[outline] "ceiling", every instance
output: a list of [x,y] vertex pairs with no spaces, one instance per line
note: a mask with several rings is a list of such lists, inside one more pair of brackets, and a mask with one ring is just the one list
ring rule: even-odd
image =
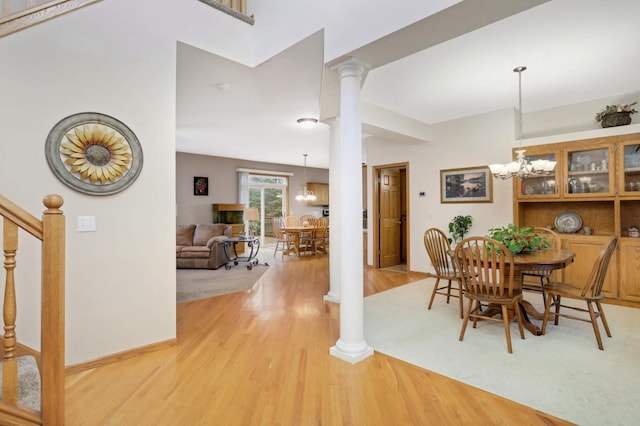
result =
[[[533,0],[528,3],[543,3],[520,12],[487,13],[473,10],[474,2],[465,2],[432,16],[343,56],[354,56],[372,65],[361,90],[363,102],[406,117],[412,121],[425,125],[517,106],[518,80],[513,68],[524,64],[528,69],[522,75],[523,111],[534,111],[604,98],[619,102],[635,101],[640,93],[640,57],[638,53],[640,0],[555,0],[547,2]],[[301,129],[296,122],[297,118],[310,116],[323,119],[337,115],[338,84],[336,74],[324,62],[324,35],[321,30],[256,67],[251,68],[184,44],[178,47],[177,98],[177,151],[301,166],[306,152],[308,167],[329,168],[329,127],[321,123],[312,129]],[[394,133],[384,132],[380,136],[393,141]]]

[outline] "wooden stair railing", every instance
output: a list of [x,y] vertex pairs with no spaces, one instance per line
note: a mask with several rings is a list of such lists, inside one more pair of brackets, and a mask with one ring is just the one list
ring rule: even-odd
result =
[[255,21],[253,15],[249,16],[247,14],[247,0],[198,0],[201,2],[206,4],[227,14],[245,22],[253,26]]
[[16,32],[60,15],[101,0],[62,0],[40,1],[29,0],[17,9],[13,9],[17,6],[12,6],[12,2],[8,0],[0,0],[0,37]]
[[[60,208],[64,202],[60,195],[47,195],[43,201],[46,208],[41,221],[0,194],[0,213],[3,218],[3,245],[6,273],[3,314],[4,320],[4,358],[2,368],[2,401],[0,401],[0,424],[17,425],[29,424],[64,425],[64,413],[65,391],[64,383],[65,311],[64,299],[65,275],[65,217]],[[42,242],[41,261],[41,345],[40,349],[41,407],[40,412],[18,405],[18,386],[16,349],[18,342],[15,332],[16,308],[15,278],[16,258],[19,230],[24,230]]]

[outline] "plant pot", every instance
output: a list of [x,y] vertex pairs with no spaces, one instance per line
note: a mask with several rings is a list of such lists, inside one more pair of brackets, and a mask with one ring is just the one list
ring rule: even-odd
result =
[[603,128],[616,126],[627,125],[631,123],[631,112],[616,112],[604,115],[602,119],[601,124]]

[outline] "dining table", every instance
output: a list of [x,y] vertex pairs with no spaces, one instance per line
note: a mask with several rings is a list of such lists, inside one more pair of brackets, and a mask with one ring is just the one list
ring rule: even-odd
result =
[[[513,256],[514,264],[514,288],[522,288],[523,271],[551,271],[563,269],[573,262],[576,253],[565,249],[550,248],[529,253],[518,253]],[[533,335],[541,335],[541,328],[537,325],[531,322],[530,317],[540,320],[544,318],[544,313],[539,311],[528,301],[523,298],[519,304],[520,311],[522,315],[523,324]],[[508,269],[503,273],[508,274]]]
[[[293,238],[294,247],[293,250],[297,256],[301,256],[301,242],[306,234],[311,235],[315,228],[313,225],[291,225],[289,226],[285,226],[281,229],[285,235],[291,235]],[[289,251],[285,251],[284,254],[289,254],[292,252],[290,248]]]
[[[563,269],[573,262],[576,253],[565,249],[550,248],[529,253],[520,253],[513,255],[514,267],[514,288],[522,289],[522,273],[526,271],[551,271]],[[537,310],[534,305],[522,298],[518,305],[523,321],[523,326],[534,335],[541,335],[541,327],[531,322],[531,317],[541,321],[544,317],[544,313]],[[489,304],[482,313],[483,315],[490,316],[501,314],[501,310],[500,306]],[[509,270],[506,268],[502,275],[508,276]]]

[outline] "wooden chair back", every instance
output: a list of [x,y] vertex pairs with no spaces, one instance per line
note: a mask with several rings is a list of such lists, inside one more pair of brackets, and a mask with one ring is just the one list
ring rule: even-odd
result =
[[457,245],[454,256],[464,287],[464,292],[482,297],[484,301],[493,298],[513,297],[514,265],[513,256],[506,246],[498,241],[485,237],[471,237],[463,240]]
[[581,296],[587,299],[596,299],[602,297],[602,291],[609,264],[617,243],[617,237],[612,236],[608,244],[599,254],[582,291]]
[[545,237],[550,244],[551,244],[551,248],[561,248],[561,240],[559,234],[552,230],[544,227],[540,227],[536,226],[534,229],[534,234]]
[[284,220],[282,217],[273,217],[272,220],[273,231],[277,240],[282,240],[284,236],[283,230]]
[[450,255],[451,247],[449,242],[444,232],[437,228],[431,228],[424,232],[424,245],[428,255],[438,276],[444,277],[455,276],[455,265]]
[[286,216],[284,220],[284,225],[287,226],[300,226],[301,224],[300,219],[298,216],[292,215],[288,215],[290,216]]

